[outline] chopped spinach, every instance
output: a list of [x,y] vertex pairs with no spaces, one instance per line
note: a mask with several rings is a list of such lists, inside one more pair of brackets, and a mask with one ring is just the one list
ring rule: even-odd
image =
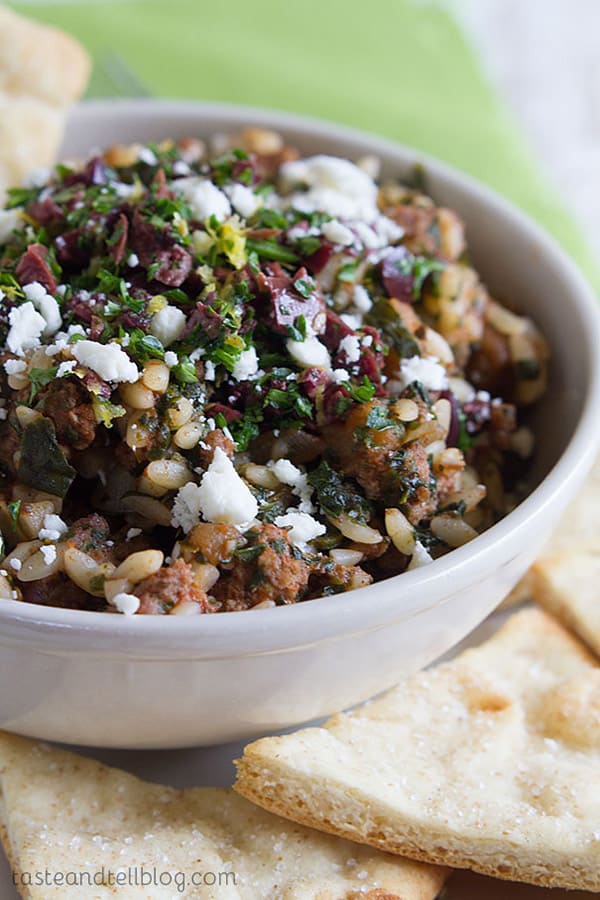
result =
[[55,428],[51,420],[41,416],[24,428],[21,444],[21,455],[17,475],[19,481],[36,489],[61,497],[65,497],[76,475],[76,471],[68,462],[57,440]]
[[335,520],[344,514],[355,521],[363,524],[367,522],[371,515],[371,506],[365,497],[360,494],[346,482],[342,478],[326,461],[321,461],[318,467],[308,474],[308,483],[315,488],[318,504],[323,513]]

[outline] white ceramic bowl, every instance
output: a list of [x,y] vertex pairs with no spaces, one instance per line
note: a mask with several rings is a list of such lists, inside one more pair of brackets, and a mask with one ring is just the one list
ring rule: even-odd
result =
[[533,474],[537,487],[516,510],[471,543],[424,567],[356,591],[289,607],[197,617],[129,617],[50,608],[5,600],[0,607],[0,726],[39,738],[107,747],[153,748],[218,743],[272,731],[320,717],[368,698],[396,682],[400,676],[429,663],[461,639],[493,609],[527,569],[585,477],[597,451],[600,434],[600,330],[595,296],[569,258],[546,233],[504,200],[462,174],[399,145],[335,125],[260,110],[211,104],[149,101],[104,102],[85,104],[73,112],[63,150],[65,155],[86,153],[96,145],[229,131],[251,123],[280,130],[305,153],[323,152],[356,158],[368,152],[380,156],[387,174],[403,175],[418,160],[426,165],[428,189],[437,201],[458,210],[467,222],[469,243],[475,263],[494,294],[511,299],[538,322],[551,345],[553,357],[550,388],[534,419],[540,443]]

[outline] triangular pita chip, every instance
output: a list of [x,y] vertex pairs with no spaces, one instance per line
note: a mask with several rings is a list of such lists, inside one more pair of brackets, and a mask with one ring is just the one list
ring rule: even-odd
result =
[[67,107],[82,95],[87,85],[91,66],[88,54],[76,40],[60,30],[19,15],[2,4],[0,8],[0,202],[5,188],[18,185],[31,169],[47,167],[53,163],[63,135]]
[[527,581],[532,598],[579,634],[600,657],[600,537],[594,541],[580,542],[578,546],[557,551],[550,549],[533,565],[528,574]]
[[586,482],[585,486],[562,518],[560,526],[539,558],[516,588],[513,595],[522,599],[526,594],[555,615],[584,639],[595,652],[600,656],[600,457]]
[[53,106],[64,107],[78,99],[86,88],[91,66],[88,54],[74,38],[59,29],[18,14],[2,4],[0,8],[0,91],[9,95],[35,97]]
[[[155,900],[178,897],[207,900],[366,900],[433,900],[445,880],[445,870],[404,860],[295,825],[266,813],[226,789],[199,788],[180,790],[144,782],[127,773],[41,743],[0,732],[0,774],[2,839],[12,866],[17,886],[27,900],[97,900],[117,896]],[[34,882],[39,873],[49,873],[42,886]],[[118,872],[123,872],[121,884],[115,884]]]
[[320,728],[306,728],[287,736],[263,739],[248,746],[239,764],[237,791],[269,810],[328,832],[417,859],[466,868],[505,879],[600,891],[600,667],[584,647],[544,612],[533,609],[516,614],[491,640],[443,665],[418,674],[374,702],[348,714],[337,715]]

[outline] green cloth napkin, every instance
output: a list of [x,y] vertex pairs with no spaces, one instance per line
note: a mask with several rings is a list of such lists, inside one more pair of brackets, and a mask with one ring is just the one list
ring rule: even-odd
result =
[[96,62],[88,96],[109,96],[118,93],[127,80],[114,77],[116,54],[152,95],[240,102],[318,116],[380,133],[443,159],[481,179],[528,211],[561,241],[600,290],[600,272],[576,226],[543,176],[509,114],[482,74],[481,66],[452,17],[435,4],[402,0],[368,0],[360,5],[341,0],[140,0],[80,0],[76,2],[12,3],[22,12],[71,31],[91,52]]

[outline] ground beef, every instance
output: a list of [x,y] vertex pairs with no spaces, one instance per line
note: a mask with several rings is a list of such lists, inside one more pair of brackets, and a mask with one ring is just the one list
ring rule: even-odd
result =
[[215,429],[206,436],[200,443],[197,448],[197,457],[198,465],[203,468],[208,468],[213,459],[214,452],[217,447],[221,449],[229,458],[233,458],[235,450],[235,446],[232,440],[220,429]]
[[102,598],[94,597],[80,588],[63,573],[59,573],[35,581],[19,583],[19,585],[23,598],[26,602],[49,606],[82,610],[103,611],[106,607],[106,601]]
[[139,614],[167,614],[180,602],[191,601],[199,604],[202,612],[211,612],[212,608],[206,593],[194,583],[192,566],[178,558],[171,566],[161,568],[156,573],[140,582],[135,588],[133,592],[140,600]]
[[326,559],[314,570],[310,577],[308,598],[312,599],[331,594],[335,594],[369,585],[373,580],[372,576],[358,566],[346,566]]
[[108,543],[110,536],[110,528],[108,522],[100,515],[93,513],[75,521],[66,533],[63,539],[67,546],[78,549],[90,556],[99,563],[107,561],[113,561],[113,547]]
[[344,475],[354,477],[363,488],[368,498],[372,500],[385,500],[388,505],[401,507],[413,525],[432,514],[437,507],[437,493],[435,480],[432,474],[427,449],[418,441],[403,443],[405,436],[402,428],[374,428],[367,425],[370,413],[378,407],[386,407],[376,402],[356,406],[342,425],[331,426],[327,433]]
[[89,392],[77,377],[59,378],[50,383],[43,397],[43,405],[44,413],[54,422],[59,442],[78,450],[83,450],[90,446],[95,438],[97,423]]
[[295,558],[289,539],[288,532],[273,525],[265,525],[253,533],[253,545],[260,549],[255,560],[236,559],[227,567],[214,587],[212,593],[224,612],[251,608],[261,602],[271,601],[279,605],[292,604],[303,598],[306,591],[311,570],[309,565],[302,559]]

